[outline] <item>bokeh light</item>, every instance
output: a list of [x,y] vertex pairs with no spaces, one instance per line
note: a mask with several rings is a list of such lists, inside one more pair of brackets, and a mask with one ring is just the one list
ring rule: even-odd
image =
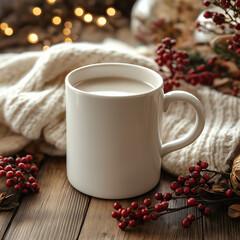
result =
[[11,36],[13,33],[13,29],[9,27],[7,27],[4,32],[6,34],[4,35]]
[[37,16],[41,15],[42,11],[41,8],[37,7],[35,7],[32,9],[32,13],[36,16]]
[[28,36],[28,41],[33,44],[36,44],[39,40],[38,35],[35,33],[30,33]]
[[73,40],[69,37],[67,37],[66,39],[65,37],[65,42],[67,42],[71,43],[72,41]]
[[66,21],[64,24],[65,27],[71,29],[72,27],[72,23],[70,21]]
[[63,30],[63,34],[66,35],[70,35],[71,34],[71,30],[68,28],[64,28]]
[[101,27],[105,25],[107,22],[106,18],[104,17],[99,17],[97,20],[97,25]]
[[53,4],[57,1],[55,0],[46,0],[48,4],[52,5]]
[[116,10],[112,7],[109,7],[106,11],[106,13],[110,16],[114,16],[116,14]]
[[88,13],[84,15],[83,20],[88,23],[92,22],[93,18],[92,14]]
[[76,16],[80,17],[81,16],[84,14],[84,9],[80,7],[76,7],[78,8],[75,8],[74,12]]
[[58,25],[61,24],[61,20],[62,21],[60,17],[58,16],[56,16],[52,18],[52,22],[54,25]]
[[8,24],[4,22],[0,24],[1,31],[2,29],[4,31],[7,27],[8,29]]

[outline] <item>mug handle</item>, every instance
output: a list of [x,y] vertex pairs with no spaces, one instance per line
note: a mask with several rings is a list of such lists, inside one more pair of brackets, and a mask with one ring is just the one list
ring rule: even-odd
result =
[[161,157],[163,157],[167,154],[171,152],[179,149],[184,147],[188,145],[198,138],[198,137],[201,133],[204,127],[205,120],[204,117],[204,112],[203,107],[200,101],[193,95],[187,92],[183,91],[173,91],[166,94],[164,94],[164,112],[166,112],[170,105],[173,101],[183,101],[188,103],[192,105],[194,108],[196,112],[196,117],[195,124],[193,128],[190,132],[190,133],[183,137],[179,139],[175,140],[172,141],[163,145],[161,153]]

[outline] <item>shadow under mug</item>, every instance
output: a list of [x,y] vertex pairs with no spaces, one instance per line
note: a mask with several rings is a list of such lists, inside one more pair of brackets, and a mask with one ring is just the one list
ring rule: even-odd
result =
[[[134,197],[145,193],[155,187],[159,182],[161,170],[161,158],[171,152],[177,150],[186,146],[193,142],[201,133],[204,126],[204,115],[203,108],[199,100],[191,94],[183,91],[174,91],[164,94],[162,77],[156,72],[150,69],[136,65],[121,63],[100,63],[79,68],[69,73],[65,79],[66,95],[67,167],[67,175],[70,182],[74,188],[86,194],[96,197],[107,199],[118,199]],[[130,78],[139,81],[148,82],[153,86],[152,90],[128,96],[101,96],[80,90],[74,87],[77,83],[100,77],[115,77]],[[171,102],[180,100],[186,102],[192,105],[196,112],[196,119],[195,124],[191,131],[184,137],[162,145],[161,138],[161,132],[164,131],[163,114],[168,108]]]

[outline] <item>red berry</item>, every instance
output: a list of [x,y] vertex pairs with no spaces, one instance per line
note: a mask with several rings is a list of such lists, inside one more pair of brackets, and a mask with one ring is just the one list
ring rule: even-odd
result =
[[149,212],[147,208],[145,208],[141,210],[142,215],[146,215],[150,213]]
[[191,183],[188,181],[187,180],[184,184],[185,187],[190,187]]
[[200,173],[202,169],[201,166],[196,166],[195,169],[195,171],[199,173],[199,171]]
[[178,188],[178,183],[174,181],[174,182],[171,183],[170,186],[171,189],[174,190]]
[[148,215],[144,215],[143,218],[144,223],[145,222],[149,222],[150,220],[150,216]]
[[120,229],[124,230],[126,228],[126,224],[124,220],[123,222],[119,223],[119,225],[118,225]]
[[0,170],[0,177],[5,176],[6,173],[5,170]]
[[7,165],[4,169],[6,172],[9,171],[11,171],[12,170],[12,166],[11,165]]
[[191,198],[187,199],[187,204],[188,206],[192,206],[196,205],[196,201],[195,198]]
[[9,187],[13,186],[14,182],[12,179],[7,179],[6,182],[5,182],[7,187]]
[[204,6],[208,7],[211,3],[212,2],[210,2],[206,0],[203,2]]
[[31,171],[33,172],[37,172],[38,170],[37,166],[33,165],[35,166],[31,166]]
[[12,171],[8,171],[6,174],[7,179],[8,178],[12,178],[14,176],[14,172]]
[[190,221],[187,219],[183,219],[182,224],[183,227],[188,228],[190,225]]
[[22,162],[18,164],[18,168],[23,170],[25,166],[24,163],[22,163]]
[[212,16],[212,12],[207,11],[204,13],[204,17],[207,18],[211,18]]
[[182,188],[178,188],[175,190],[175,194],[178,196],[182,195],[183,191],[183,189]]
[[195,215],[193,214],[189,214],[187,217],[187,219],[191,222],[195,220]]
[[240,30],[240,23],[237,23],[234,28],[237,30]]
[[[36,179],[35,178],[31,176],[30,178],[29,176],[29,182],[32,182],[30,183],[35,182],[36,182]],[[116,210],[117,210],[117,209],[116,208]]]
[[127,210],[128,213],[131,213],[132,211],[132,207],[128,207]]
[[211,212],[210,208],[206,207],[203,213],[205,216],[209,216]]
[[168,203],[165,201],[162,202],[158,204],[162,204],[161,205],[163,209],[163,210],[167,210],[168,208]]
[[19,164],[21,160],[21,158],[17,157],[15,161],[17,165],[18,164]]
[[193,171],[191,174],[192,177],[195,178],[199,177],[199,175],[198,171]]
[[121,216],[126,218],[129,214],[127,210],[125,209],[121,211]]
[[164,195],[164,199],[165,201],[169,201],[172,197],[172,194],[168,192],[167,191]]
[[144,205],[148,207],[149,206],[151,205],[151,199],[149,198],[145,199],[144,198],[143,204],[144,202]]
[[202,169],[206,169],[208,167],[208,163],[204,161],[205,162],[201,162],[201,165]]
[[191,173],[195,170],[195,166],[190,166],[189,169],[190,174]]
[[131,227],[135,227],[136,225],[136,221],[134,220],[130,220],[129,223],[130,228]]
[[163,209],[162,205],[158,203],[156,204],[155,204],[154,208],[156,212],[161,212]]
[[15,172],[15,176],[20,177],[23,175],[21,171],[19,171],[19,170]]
[[147,208],[145,206],[141,204],[139,207],[139,211],[140,210]]
[[20,190],[21,188],[21,186],[17,184],[14,186],[15,190]]
[[25,185],[26,188],[30,188],[31,187],[31,183],[30,182],[26,182]]
[[119,210],[121,208],[121,204],[119,202],[115,202],[113,205],[113,208],[117,210]]
[[208,174],[204,174],[203,177],[203,178],[205,181],[209,181],[210,178]]
[[194,185],[196,182],[195,178],[190,178],[188,181],[190,185]]
[[32,155],[26,155],[26,158],[30,163],[33,159]]
[[234,191],[233,193],[232,189],[228,189],[226,192],[226,196],[229,197],[233,196],[234,195]]
[[24,164],[24,168],[28,170],[30,170],[31,166],[29,163],[25,163],[27,164]]
[[204,206],[202,204],[198,204],[197,207],[199,211],[200,211],[204,210]]
[[158,216],[156,213],[152,213],[151,216],[152,221],[153,220],[157,220]]
[[39,186],[38,185],[36,182],[33,182],[31,185],[32,188],[35,189]]
[[197,190],[194,188],[192,188],[191,191],[192,194],[195,195],[197,194]]
[[133,209],[137,209],[138,205],[138,203],[137,202],[133,202],[132,201],[131,206]]
[[22,162],[20,163],[27,163],[28,161],[26,157],[22,157],[20,161]]
[[142,217],[142,216],[141,212],[135,212],[135,215],[137,219],[141,219]]
[[163,198],[163,197],[162,193],[159,192],[155,194],[154,197],[156,200],[162,200]]
[[204,184],[205,182],[205,180],[204,179],[200,179],[199,182],[199,183]]
[[190,188],[188,187],[184,187],[183,190],[184,194],[188,195],[190,192]]
[[112,218],[117,218],[118,214],[117,212],[113,211],[111,214]]
[[201,161],[198,161],[197,164],[199,166],[201,166]]
[[179,183],[183,183],[185,180],[186,179],[182,176],[179,176],[177,179],[178,184]]

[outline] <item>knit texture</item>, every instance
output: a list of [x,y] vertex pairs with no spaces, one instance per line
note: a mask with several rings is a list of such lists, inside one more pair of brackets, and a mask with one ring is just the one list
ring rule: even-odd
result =
[[[65,75],[75,68],[90,64],[102,62],[122,62],[140,65],[156,70],[158,68],[152,59],[139,55],[129,48],[121,49],[116,48],[117,44],[113,49],[106,45],[84,43],[66,44],[57,44],[44,52],[33,52],[18,54],[4,54],[0,55],[0,154],[3,155],[13,154],[20,150],[30,142],[36,139],[41,146],[42,151],[54,155],[64,155],[66,147],[65,134],[66,130],[65,117],[65,104],[64,83]],[[193,164],[198,160],[204,160],[210,162],[211,168],[224,170],[228,168],[226,161],[227,157],[240,140],[240,99],[227,96],[205,87],[198,87],[195,93],[200,99],[204,107],[206,118],[206,123],[202,134],[194,143],[182,149],[169,154],[163,158],[162,164],[165,169],[171,173],[176,174],[181,174],[187,171],[188,165]],[[164,143],[180,137],[187,133],[193,126],[195,119],[194,110],[186,104],[179,102],[172,104],[167,114],[165,114],[163,126],[164,131],[162,137]]]

